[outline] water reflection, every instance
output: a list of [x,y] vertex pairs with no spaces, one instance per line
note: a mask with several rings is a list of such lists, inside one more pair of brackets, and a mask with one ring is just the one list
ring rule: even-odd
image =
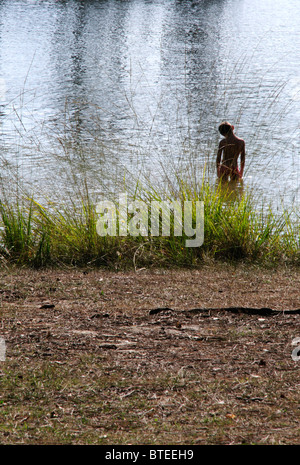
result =
[[[282,0],[263,2],[256,0],[208,0],[196,1],[182,0],[74,1],[20,2],[16,0],[3,0],[0,4],[0,76],[7,90],[0,117],[2,122],[1,141],[2,154],[23,167],[23,172],[38,185],[56,172],[56,182],[64,184],[63,170],[84,172],[92,185],[106,178],[113,183],[124,175],[124,168],[133,171],[145,170],[158,177],[160,164],[194,162],[204,166],[208,156],[214,159],[218,141],[217,125],[223,120],[231,120],[247,143],[245,185],[252,176],[263,194],[274,196],[290,192],[294,202],[298,200],[299,140],[296,130],[300,114],[300,100],[295,98],[295,84],[283,86],[283,82],[298,82],[300,40],[297,18],[300,12],[298,0],[290,0],[288,7]],[[282,175],[282,157],[286,167],[294,167]]]
[[236,180],[231,180],[217,179],[215,182],[215,190],[221,193],[221,197],[226,198],[227,202],[233,203],[238,202],[242,200],[244,195],[244,182],[242,179]]

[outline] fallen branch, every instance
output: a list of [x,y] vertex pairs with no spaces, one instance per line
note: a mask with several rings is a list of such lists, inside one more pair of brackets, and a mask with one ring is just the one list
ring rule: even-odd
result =
[[[292,310],[276,310],[269,308],[260,308],[238,307],[218,307],[216,308],[195,308],[181,311],[180,313],[190,314],[205,313],[209,313],[219,311],[229,312],[237,314],[245,314],[254,315],[267,316],[279,314],[300,314],[300,309]],[[153,315],[164,312],[172,312],[176,310],[166,307],[160,308],[154,308],[149,311],[149,315]]]

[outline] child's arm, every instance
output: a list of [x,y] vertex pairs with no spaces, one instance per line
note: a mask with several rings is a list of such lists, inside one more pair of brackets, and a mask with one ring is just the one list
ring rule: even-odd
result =
[[221,157],[223,148],[222,144],[222,140],[219,145],[218,151],[217,154],[216,164],[217,168],[217,174],[219,178],[220,176],[220,171]]
[[245,143],[243,140],[241,155],[241,171],[240,169],[241,177],[243,176],[243,175],[245,163]]

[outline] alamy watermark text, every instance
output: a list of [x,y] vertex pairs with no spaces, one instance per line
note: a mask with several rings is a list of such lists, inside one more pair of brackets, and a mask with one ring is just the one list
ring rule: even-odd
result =
[[204,202],[200,201],[158,201],[154,200],[150,202],[150,206],[145,202],[141,200],[128,201],[127,193],[120,194],[117,203],[107,200],[100,201],[96,206],[96,212],[100,215],[96,225],[97,233],[101,236],[125,236],[129,235],[134,236],[170,236],[172,232],[176,236],[183,236],[183,231],[187,238],[185,243],[186,247],[199,247],[203,244],[204,238]]

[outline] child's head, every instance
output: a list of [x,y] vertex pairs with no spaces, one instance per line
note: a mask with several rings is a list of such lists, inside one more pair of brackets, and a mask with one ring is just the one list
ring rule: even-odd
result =
[[230,124],[230,123],[226,121],[227,122],[222,122],[218,128],[221,135],[225,137],[229,135],[229,134],[233,132],[234,126]]

